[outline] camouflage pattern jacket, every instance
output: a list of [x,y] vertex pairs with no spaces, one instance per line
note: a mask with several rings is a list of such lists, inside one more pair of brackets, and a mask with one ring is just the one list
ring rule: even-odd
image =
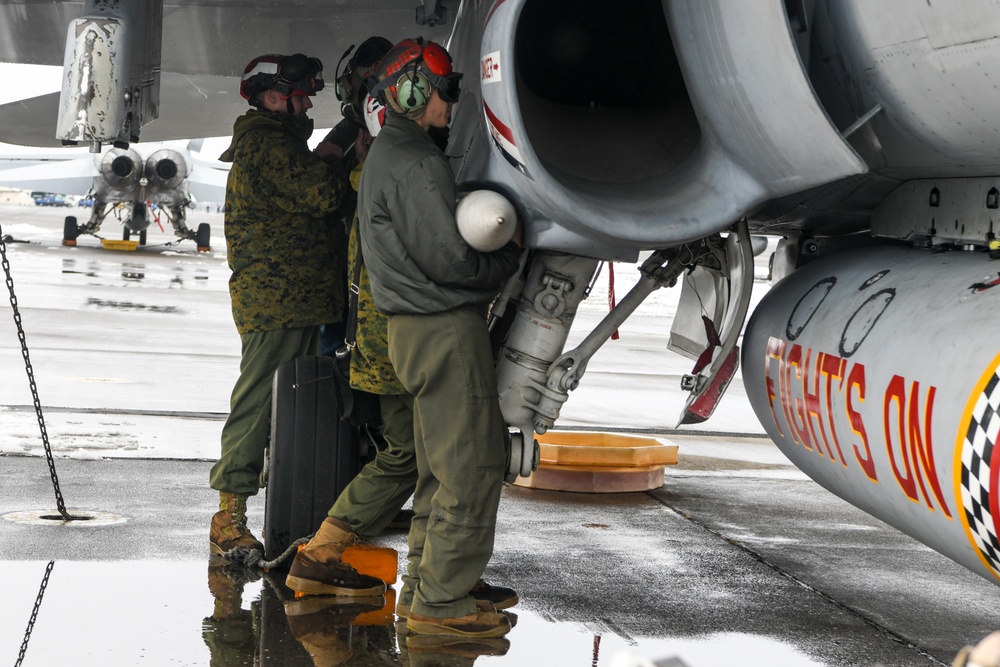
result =
[[235,122],[232,144],[219,159],[233,163],[227,182],[225,226],[229,265],[232,270],[230,289],[235,324],[240,334],[313,326],[340,321],[345,300],[345,285],[341,284],[346,258],[346,231],[334,215],[343,202],[347,179],[334,165],[311,153],[306,142],[313,130],[311,118],[253,109]]
[[460,236],[455,219],[456,191],[454,177],[443,152],[416,122],[389,111],[386,121],[368,155],[360,184],[358,211],[362,248],[376,306],[380,312],[392,314],[431,314],[469,306],[480,307],[485,314],[487,304],[494,298],[503,282],[517,270],[520,252],[512,241],[496,252],[485,253],[474,250]]
[[[382,395],[407,393],[397,376],[389,359],[387,335],[388,317],[378,312],[375,307],[367,271],[362,263],[359,281],[356,345],[351,354],[350,383],[352,387],[372,393]],[[348,269],[349,280],[353,280],[358,242],[356,219],[350,233]]]

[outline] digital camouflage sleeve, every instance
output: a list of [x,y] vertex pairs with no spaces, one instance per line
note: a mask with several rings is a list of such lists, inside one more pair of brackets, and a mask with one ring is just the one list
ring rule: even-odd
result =
[[346,233],[336,214],[343,201],[347,182],[345,174],[310,151],[306,142],[312,130],[312,120],[253,109],[236,121],[232,146],[221,157],[233,161],[227,185],[225,230],[231,275],[230,284],[234,320],[240,334],[319,325],[341,321],[346,289],[342,281],[346,258]]

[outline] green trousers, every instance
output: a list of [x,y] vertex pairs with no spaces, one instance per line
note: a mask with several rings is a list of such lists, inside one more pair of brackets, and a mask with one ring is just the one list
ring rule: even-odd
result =
[[223,428],[221,439],[221,456],[210,472],[210,486],[217,490],[254,496],[260,487],[260,476],[270,433],[271,395],[274,375],[278,367],[298,357],[320,354],[320,327],[311,327],[242,334],[242,354],[239,377],[232,392],[230,413]]
[[372,539],[382,533],[414,491],[418,477],[414,437],[412,402],[408,396],[392,395],[380,395],[380,405],[384,428],[383,435],[388,446],[377,453],[376,457],[365,466],[340,494],[328,514],[349,524],[354,532],[364,539]]
[[427,315],[390,315],[388,331],[389,357],[412,402],[415,447],[418,473],[413,505],[415,515],[409,532],[408,566],[400,601],[412,594],[411,612],[439,618],[455,617],[476,613],[475,601],[468,592],[482,575],[493,551],[497,514],[503,478],[507,429],[500,410],[494,366],[485,318],[472,308]]

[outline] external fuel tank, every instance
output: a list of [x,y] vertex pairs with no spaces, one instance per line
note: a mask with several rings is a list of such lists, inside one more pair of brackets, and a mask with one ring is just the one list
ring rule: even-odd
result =
[[879,246],[835,254],[806,265],[775,284],[753,313],[744,336],[742,366],[747,395],[767,433],[794,464],[831,492],[996,583],[1000,582],[1000,452],[994,453],[1000,422],[1000,262],[990,260],[987,252],[954,250],[935,254],[924,248]]

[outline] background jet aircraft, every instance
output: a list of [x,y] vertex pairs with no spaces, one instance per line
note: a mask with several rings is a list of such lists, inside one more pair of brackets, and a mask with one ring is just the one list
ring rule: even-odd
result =
[[[594,352],[653,289],[680,284],[683,293],[667,346],[693,360],[681,386],[691,393],[680,422],[708,420],[740,363],[747,392],[768,433],[788,457],[828,489],[992,581],[1000,583],[1000,453],[993,455],[1000,425],[1000,372],[997,214],[1000,209],[1000,84],[1000,7],[996,0],[740,0],[453,0],[446,28],[440,2],[359,4],[301,0],[293,10],[273,0],[46,3],[0,0],[0,60],[65,64],[63,94],[0,107],[0,141],[102,143],[221,133],[243,109],[234,85],[246,61],[263,51],[316,53],[330,65],[351,44],[378,33],[394,41],[417,33],[446,43],[465,79],[447,150],[461,186],[498,190],[513,202],[525,224],[524,271],[511,281],[492,310],[502,405],[507,422],[516,430],[509,474],[524,474],[533,467],[533,435],[551,427]],[[577,348],[563,350],[574,315],[601,261],[634,260],[649,250],[638,285]],[[753,272],[751,234],[781,236],[773,270],[778,282],[746,323]],[[328,105],[318,101],[317,124],[334,124]],[[121,47],[115,54],[95,48],[111,35]],[[413,24],[414,9],[433,22],[437,27]],[[102,68],[81,68],[98,56]]]
[[123,229],[112,232],[128,240],[136,234],[140,244],[145,246],[149,225],[171,225],[177,238],[194,240],[200,250],[209,250],[211,231],[208,223],[201,223],[195,232],[186,226],[186,211],[200,201],[223,202],[229,165],[199,157],[202,140],[192,140],[186,147],[166,144],[136,144],[127,148],[109,147],[97,156],[79,147],[0,156],[0,184],[18,188],[93,197],[90,219],[80,225],[75,214],[66,217],[63,242],[73,245],[81,234],[97,234],[106,222]]

